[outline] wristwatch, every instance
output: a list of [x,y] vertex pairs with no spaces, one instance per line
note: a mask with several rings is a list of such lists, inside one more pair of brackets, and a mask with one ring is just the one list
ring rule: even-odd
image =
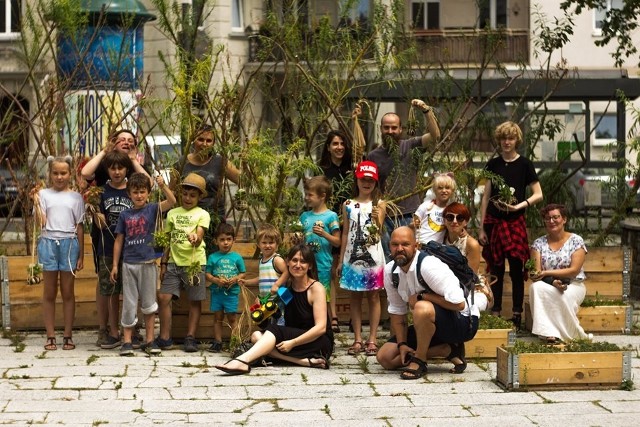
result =
[[423,300],[423,296],[424,292],[419,292],[417,295],[417,299],[418,301],[422,301]]

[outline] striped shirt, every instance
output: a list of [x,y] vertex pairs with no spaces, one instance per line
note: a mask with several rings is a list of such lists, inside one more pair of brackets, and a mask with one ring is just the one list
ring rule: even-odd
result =
[[261,259],[259,265],[259,279],[258,286],[259,296],[262,297],[270,294],[271,287],[275,283],[282,273],[277,271],[275,267],[274,262],[275,257],[280,256],[280,255],[276,253],[270,258],[266,260]]

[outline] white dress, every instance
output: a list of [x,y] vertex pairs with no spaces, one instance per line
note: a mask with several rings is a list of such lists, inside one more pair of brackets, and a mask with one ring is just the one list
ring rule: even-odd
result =
[[[489,302],[486,294],[476,288],[474,295],[474,305],[480,312],[485,311],[489,308]],[[453,246],[459,249],[462,254],[466,257],[466,252],[467,240],[468,234],[464,237],[459,237],[456,241],[452,242],[448,241],[447,237],[444,237],[444,244],[449,246]],[[476,272],[481,281],[481,286],[487,286],[485,282],[484,276],[480,275]]]
[[[577,276],[573,278],[563,293],[553,286],[541,281],[534,282],[529,289],[529,297],[533,319],[532,333],[544,337],[555,337],[567,341],[575,339],[583,339],[588,337],[578,320],[577,313],[586,293],[584,269],[581,269]],[[541,254],[542,270],[551,270],[567,268],[571,265],[571,256],[576,250],[581,249],[587,250],[583,240],[580,236],[572,234],[559,250],[555,251],[550,248],[546,236],[542,236],[534,241],[532,248]]]

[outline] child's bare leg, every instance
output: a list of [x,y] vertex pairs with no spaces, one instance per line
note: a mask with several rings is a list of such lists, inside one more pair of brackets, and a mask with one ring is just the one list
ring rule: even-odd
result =
[[237,317],[236,313],[227,313],[226,315],[229,326],[231,331],[231,335],[233,335],[235,330],[237,321]]
[[150,343],[154,341],[155,337],[155,333],[154,329],[155,325],[155,313],[150,313],[152,314],[148,314],[144,315],[145,321],[146,343]]
[[126,343],[131,343],[132,341],[133,328],[131,327],[124,327],[123,330],[123,342]]
[[119,335],[119,327],[118,323],[120,303],[119,299],[119,294],[115,294],[105,298],[108,298],[108,323],[111,336],[118,337]]
[[188,325],[187,336],[191,336],[195,337],[197,328],[199,324],[199,322],[201,315],[201,301],[190,301],[189,304]]
[[58,271],[43,271],[43,278],[44,283],[43,290],[43,300],[42,305],[43,319],[47,335],[47,337],[55,337],[55,302],[58,290],[57,282],[58,276]]
[[159,335],[161,339],[166,340],[170,339],[171,319],[171,306],[172,294],[168,294],[160,293],[158,296],[159,313],[160,325],[160,331]]
[[63,303],[64,323],[64,337],[71,337],[72,335],[73,324],[75,315],[75,301],[74,284],[75,278],[72,272],[64,272],[60,271],[60,289]]
[[224,312],[222,311],[218,311],[214,312],[214,339],[217,341],[221,342],[222,340],[222,323],[224,319]]
[[369,326],[370,324],[369,342],[376,342],[377,338],[377,330],[379,325],[381,313],[381,305],[380,300],[379,291],[367,291],[367,296],[369,312]]

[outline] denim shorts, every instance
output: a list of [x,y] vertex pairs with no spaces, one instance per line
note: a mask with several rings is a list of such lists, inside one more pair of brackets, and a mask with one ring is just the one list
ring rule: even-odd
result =
[[53,239],[41,237],[38,242],[37,248],[38,256],[38,261],[43,267],[43,271],[61,271],[70,272],[76,269],[79,253],[79,243],[77,237],[62,239]]

